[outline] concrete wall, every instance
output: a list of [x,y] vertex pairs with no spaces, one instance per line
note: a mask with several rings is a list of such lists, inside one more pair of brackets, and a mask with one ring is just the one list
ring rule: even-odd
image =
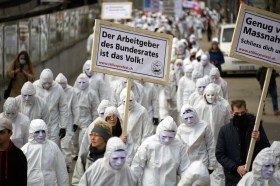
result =
[[[53,72],[54,76],[54,78],[56,77],[58,73],[62,73],[67,77],[69,84],[73,82],[77,75],[78,74],[82,71],[82,67],[84,63],[87,59],[86,48],[86,40],[88,39],[85,39],[64,50],[48,60],[35,66],[36,79],[38,79],[42,70],[46,68],[50,68]],[[6,87],[8,82],[5,83],[7,84],[1,84],[0,87],[1,96],[0,107],[0,112],[4,111],[3,110],[3,104],[5,101],[3,98],[3,94],[4,90]]]

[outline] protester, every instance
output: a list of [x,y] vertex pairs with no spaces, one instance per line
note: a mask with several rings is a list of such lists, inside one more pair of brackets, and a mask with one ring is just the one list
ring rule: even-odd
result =
[[176,138],[180,140],[184,145],[186,149],[190,162],[201,161],[205,165],[209,172],[211,174],[216,167],[215,149],[215,145],[213,135],[209,125],[204,121],[199,118],[194,108],[187,104],[182,106],[181,113],[180,112],[181,119],[183,123],[178,127]]
[[36,95],[36,91],[34,85],[29,81],[22,86],[21,93],[21,95],[17,96],[16,99],[17,104],[19,108],[19,112],[29,117],[30,120],[36,119],[40,119],[44,120],[48,127],[49,125],[50,127],[51,123],[50,112],[48,108],[48,106],[45,101]]
[[104,117],[106,122],[107,121],[109,123],[112,128],[112,136],[121,137],[122,137],[122,131],[123,123],[118,111],[116,107],[112,106],[110,106],[105,109]]
[[26,158],[21,150],[17,147],[14,144],[10,139],[13,133],[13,129],[12,122],[8,119],[1,117],[0,118],[0,140],[1,138],[0,145],[0,171],[1,169],[0,176],[0,185],[3,186],[27,186],[27,162]]
[[246,160],[250,144],[251,138],[257,139],[255,146],[254,152],[252,158],[252,162],[258,154],[263,148],[271,146],[270,145],[262,125],[260,125],[259,131],[254,131],[255,120],[255,116],[251,114],[247,113],[246,104],[245,100],[233,100],[231,103],[231,113],[233,116],[229,123],[224,126],[220,129],[217,141],[216,148],[216,157],[218,162],[223,166],[225,177],[226,186],[236,185],[240,180],[247,172],[245,168]]
[[132,186],[136,184],[136,180],[130,168],[126,163],[126,159],[127,155],[126,146],[119,137],[113,137],[108,140],[104,157],[99,159],[86,170],[80,181],[79,185],[87,186],[98,185],[115,185]]
[[28,81],[33,81],[35,77],[34,69],[28,54],[26,51],[21,51],[17,56],[16,58],[10,65],[7,72],[8,77],[11,79],[11,91],[9,95],[11,97],[15,97],[19,95],[20,95],[23,84]]
[[272,179],[275,171],[276,161],[275,154],[274,154],[272,149],[268,148],[265,148],[258,153],[253,163],[251,172],[246,173],[238,183],[237,186],[262,186],[266,185],[271,186],[278,186],[276,182]]
[[[146,109],[142,106],[135,100],[133,92],[130,93],[130,94],[128,115],[127,136],[123,136],[123,138],[128,140],[126,141],[127,147],[127,164],[130,165],[132,161],[137,150],[143,141],[148,137],[152,135],[153,131],[153,125],[151,120],[150,119]],[[127,94],[127,88],[123,89],[120,95],[120,99],[122,103],[123,104],[118,107],[118,110],[122,120],[124,120],[125,104],[125,102]]]
[[15,146],[19,148],[20,148],[25,144],[27,143],[28,139],[28,133],[30,121],[28,117],[18,111],[19,110],[15,98],[11,97],[9,97],[5,102],[3,106],[3,110],[4,112],[0,114],[1,119],[2,118],[6,118],[10,120],[12,122],[13,130],[12,136],[10,138]]
[[271,145],[271,149],[275,150],[274,151],[274,153],[276,157],[276,163],[274,177],[273,175],[274,179],[273,177],[274,181],[278,184],[276,185],[280,185],[280,141],[274,141]]
[[36,119],[31,121],[29,132],[29,142],[22,147],[22,150],[25,155],[27,159],[28,165],[28,186],[43,186],[50,185],[67,186],[69,185],[68,180],[68,176],[65,161],[62,153],[56,144],[52,141],[47,139],[47,127],[44,121],[40,119]]
[[87,127],[98,117],[97,108],[99,104],[99,100],[97,95],[96,92],[91,89],[90,88],[89,83],[89,79],[86,74],[82,73],[77,77],[76,83],[77,87],[75,90],[76,93],[78,98],[78,103],[80,112],[79,125],[78,123],[79,129],[78,127],[79,135],[79,144],[81,144],[84,135]]
[[138,180],[142,185],[165,186],[173,186],[177,185],[177,176],[182,176],[187,169],[189,165],[189,159],[185,148],[181,142],[177,139],[175,137],[177,129],[177,126],[173,118],[169,116],[160,122],[156,130],[156,134],[146,139],[141,145],[138,149],[132,163],[131,168]]
[[206,166],[200,161],[195,161],[191,163],[187,170],[185,175],[183,176],[178,184],[178,186],[210,186],[210,179],[208,171]]
[[220,71],[216,68],[212,68],[209,74],[210,79],[211,83],[213,83],[219,85],[222,92],[222,95],[224,99],[228,100],[228,88],[227,83],[220,75]]
[[202,78],[197,79],[196,84],[196,88],[195,92],[194,92],[190,95],[188,100],[186,101],[188,102],[184,102],[184,104],[188,104],[192,106],[194,106],[198,104],[202,99],[203,101],[203,96],[204,90],[209,83],[207,78],[204,77]]
[[94,127],[96,122],[101,121],[99,120],[104,121],[105,119],[105,115],[104,117],[105,111],[105,109],[110,106],[111,106],[111,103],[107,100],[102,100],[97,108],[97,110],[99,117],[97,118],[87,127],[81,143],[80,146],[79,151],[79,155],[84,154],[86,152],[88,152],[88,148],[90,145],[91,140],[90,136],[91,132]]
[[50,111],[51,120],[50,124],[52,124],[46,127],[48,127],[49,139],[56,143],[59,147],[60,145],[60,140],[65,137],[67,125],[69,124],[68,116],[69,116],[66,97],[64,92],[62,88],[58,83],[53,80],[53,74],[51,70],[49,69],[45,69],[41,72],[40,77],[41,78],[33,83],[36,91],[36,95],[42,99],[46,103],[47,103],[49,111]]
[[216,68],[215,67],[214,65],[210,63],[209,57],[205,54],[204,53],[201,57],[201,59],[200,63],[199,63],[195,66],[195,70],[199,71],[202,75],[202,77],[206,75],[210,76],[209,75],[212,68]]
[[[277,89],[277,85],[276,80],[277,74],[275,70],[272,70],[272,72],[268,88],[268,91],[272,99],[272,103],[273,107],[274,115],[280,115],[280,112],[278,106],[278,100]],[[259,82],[262,91],[264,85],[267,69],[266,67],[260,67],[258,71],[257,72],[257,79]],[[265,114],[266,114],[265,110],[264,113]]]
[[224,58],[224,54],[223,53],[220,49],[218,45],[218,42],[216,40],[212,40],[211,46],[209,50],[208,50],[210,57],[210,63],[216,66],[217,69],[218,67],[219,72],[222,73],[222,69],[221,65],[225,62]]
[[[59,73],[56,78],[55,80],[63,89],[65,93],[66,100],[67,100],[68,111],[69,117],[68,115],[69,123],[66,129],[66,133],[65,137],[61,140],[61,150],[65,158],[67,167],[67,170],[69,173],[72,166],[72,156],[71,158],[72,152],[71,147],[72,147],[71,143],[73,135],[77,131],[79,122],[80,110],[79,111],[78,99],[74,89],[72,86],[68,85],[68,81],[66,77],[61,73]],[[77,139],[77,145],[73,148],[78,148],[78,141]],[[77,154],[78,153],[78,149],[76,149]]]
[[77,185],[78,185],[81,178],[86,170],[98,159],[103,157],[105,153],[106,148],[106,144],[109,139],[112,135],[112,128],[109,123],[108,123],[104,121],[97,121],[94,127],[91,132],[90,136],[91,140],[91,143],[88,148],[90,152],[86,152],[82,154],[78,157],[72,179],[72,186]]

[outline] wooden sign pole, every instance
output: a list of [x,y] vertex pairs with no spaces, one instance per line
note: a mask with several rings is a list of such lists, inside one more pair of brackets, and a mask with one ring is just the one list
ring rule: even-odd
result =
[[132,80],[133,79],[129,78],[127,80],[127,88],[126,86],[127,91],[125,105],[124,118],[124,122],[122,135],[125,136],[127,135],[127,130],[128,120],[129,108],[130,98],[131,88]]
[[[265,80],[261,96],[260,102],[258,107],[256,119],[254,129],[254,131],[259,131],[259,129],[261,118],[263,114],[263,111],[265,100],[267,93],[270,80],[273,68],[267,68],[267,71]],[[251,138],[250,146],[249,149],[246,161],[245,169],[248,171],[249,171],[252,160],[252,158],[255,146],[256,140],[256,139]]]

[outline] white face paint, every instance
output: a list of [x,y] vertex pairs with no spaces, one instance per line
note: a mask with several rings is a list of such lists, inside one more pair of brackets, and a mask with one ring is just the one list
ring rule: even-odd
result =
[[17,119],[18,111],[16,109],[10,108],[6,110],[5,109],[4,113],[6,117],[12,121],[15,121],[16,117]]
[[44,82],[43,84],[42,82],[42,87],[47,90],[52,86],[52,82]]
[[92,72],[89,64],[87,64],[85,68],[85,72],[88,77],[91,77],[92,76]]
[[127,153],[124,151],[116,151],[112,152],[109,159],[110,165],[112,168],[112,169],[116,170],[120,170],[124,165],[126,160]]
[[218,77],[214,75],[211,76],[211,81],[212,83],[216,83],[218,79]]
[[88,89],[89,83],[85,78],[80,78],[79,80],[78,78],[77,84],[79,89],[81,90],[85,90],[87,87]]
[[30,104],[30,105],[34,103],[34,95],[26,94],[22,94],[22,98],[24,103],[29,104]]
[[[135,105],[135,100],[131,98],[129,104],[129,109],[130,111],[134,109]],[[123,104],[125,107],[125,101],[124,99]]]
[[162,131],[162,133],[161,131],[159,135],[160,141],[160,143],[164,145],[168,145],[173,141],[176,134],[176,132],[172,132]]
[[45,142],[46,138],[46,134],[45,130],[38,130],[40,131],[35,131],[33,135],[34,140],[38,143],[42,143]]
[[185,76],[189,79],[193,78],[192,77],[192,72],[185,72]]
[[205,98],[209,104],[210,104],[214,103],[215,99],[215,92],[214,91],[210,91],[206,93],[205,94]]
[[185,124],[190,125],[194,124],[195,119],[194,114],[194,112],[187,112],[189,113],[184,112],[183,115],[183,120]]
[[197,90],[200,95],[203,95],[204,89],[207,87],[203,85],[199,85],[198,87],[197,85]]
[[273,164],[265,164],[267,165],[263,165],[261,170],[261,174],[263,179],[267,179],[267,180],[271,178],[273,176],[275,169],[275,165]]
[[201,60],[202,65],[205,66],[208,64],[208,60]]
[[67,87],[67,83],[63,82],[64,83],[59,83],[62,88],[65,89]]

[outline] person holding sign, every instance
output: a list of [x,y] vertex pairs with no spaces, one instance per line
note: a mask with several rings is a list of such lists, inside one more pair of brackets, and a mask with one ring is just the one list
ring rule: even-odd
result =
[[162,120],[159,124],[156,131],[156,134],[148,138],[142,143],[137,152],[133,160],[131,167],[132,170],[142,185],[161,186],[173,186],[177,185],[177,176],[184,175],[189,165],[189,159],[186,150],[184,146],[179,140],[175,138],[177,129],[177,126],[175,122],[172,117],[169,116]]
[[[145,139],[153,134],[153,125],[149,117],[147,110],[142,106],[135,100],[133,92],[131,90],[130,97],[129,110],[127,130],[127,160],[127,164],[130,165],[135,154],[137,150],[141,144],[144,140]],[[125,103],[127,91],[126,87],[125,89],[123,89],[120,95],[120,99],[122,103],[118,108],[119,113],[123,121],[124,119],[125,107]]]
[[233,117],[228,124],[222,127],[219,132],[216,147],[216,157],[218,162],[223,166],[224,170],[226,186],[235,186],[239,181],[247,172],[245,168],[247,154],[249,149],[251,138],[257,139],[254,151],[252,160],[254,160],[257,154],[263,149],[270,146],[270,145],[262,125],[260,125],[259,131],[253,131],[255,123],[255,117],[251,114],[247,113],[246,104],[245,100],[233,100],[231,103],[231,113]]

